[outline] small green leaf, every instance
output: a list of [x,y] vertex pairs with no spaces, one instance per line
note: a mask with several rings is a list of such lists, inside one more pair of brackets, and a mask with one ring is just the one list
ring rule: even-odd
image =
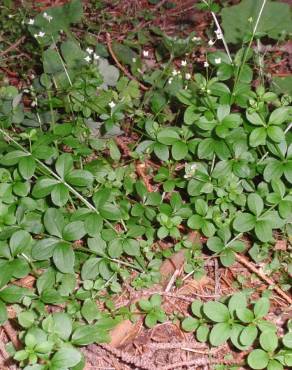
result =
[[256,219],[254,215],[247,213],[238,213],[238,214],[235,218],[233,225],[234,229],[237,231],[242,232],[246,232],[251,230],[255,227],[256,221]]
[[184,331],[191,332],[195,331],[198,328],[199,324],[199,320],[191,317],[186,317],[182,322],[182,328]]
[[215,324],[211,330],[209,340],[210,338],[210,343],[214,346],[218,346],[226,342],[229,338],[231,334],[231,328],[229,324],[225,322],[222,322]]
[[285,334],[283,338],[283,343],[285,346],[286,347],[290,349],[292,349],[292,332],[288,332],[290,333]]
[[269,360],[269,355],[264,351],[260,349],[255,349],[257,350],[253,350],[248,356],[247,361],[250,367],[253,369],[257,370],[266,368],[268,364]]
[[186,143],[180,141],[176,141],[172,146],[172,150],[171,150],[173,158],[178,161],[179,161],[185,158],[188,153],[188,147]]
[[262,332],[259,339],[261,347],[266,351],[268,352],[272,352],[275,351],[278,346],[278,338],[275,332],[273,331],[266,331]]
[[258,333],[256,326],[246,326],[242,331],[239,338],[242,345],[247,346],[248,346],[252,345],[256,338]]
[[227,322],[230,318],[230,316],[228,308],[223,304],[219,302],[211,301],[204,303],[203,310],[204,312],[208,318],[215,322]]
[[24,179],[30,179],[34,174],[36,168],[36,164],[34,158],[31,156],[27,156],[21,158],[18,163],[19,169],[19,171],[21,175]]
[[84,223],[81,221],[75,221],[66,225],[63,230],[62,233],[63,238],[68,241],[74,241],[82,239],[86,233],[84,226]]
[[77,350],[73,348],[67,347],[69,348],[62,348],[58,351],[56,352],[51,361],[50,367],[51,365],[52,369],[63,369],[73,367],[78,364],[81,360],[81,353]]
[[264,145],[266,144],[266,140],[267,134],[266,128],[262,127],[261,128],[257,128],[253,130],[249,138],[249,142],[252,147],[256,147],[260,145]]
[[53,254],[53,260],[58,270],[64,273],[74,273],[74,269],[75,255],[72,247],[69,245],[65,243],[59,243],[55,246]]
[[264,204],[262,198],[256,193],[251,193],[253,194],[249,194],[247,200],[248,206],[250,210],[254,215],[258,216],[262,213],[264,206]]
[[254,313],[256,318],[261,318],[267,315],[269,311],[270,306],[269,299],[264,297],[261,297],[255,304],[254,309]]

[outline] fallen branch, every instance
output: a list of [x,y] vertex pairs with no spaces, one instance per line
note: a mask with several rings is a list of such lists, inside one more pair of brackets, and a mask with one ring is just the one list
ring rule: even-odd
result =
[[109,51],[113,59],[118,67],[128,78],[137,82],[142,90],[147,91],[148,89],[148,87],[147,87],[140,82],[133,76],[129,73],[127,69],[120,63],[115,54],[112,48],[112,44],[111,37],[109,33],[106,33],[106,40],[108,48]]
[[21,348],[21,344],[20,340],[19,340],[16,332],[9,321],[8,321],[2,326],[4,331],[8,338],[12,343],[15,349],[17,349]]
[[243,265],[253,272],[257,275],[270,286],[283,298],[291,305],[292,303],[292,298],[286,293],[277,285],[275,283],[272,279],[266,276],[263,272],[256,268],[256,267],[253,263],[248,261],[245,257],[238,254],[236,254],[236,260]]
[[25,39],[25,36],[23,36],[14,43],[12,44],[6,49],[0,53],[0,56],[3,56],[7,54],[18,47]]

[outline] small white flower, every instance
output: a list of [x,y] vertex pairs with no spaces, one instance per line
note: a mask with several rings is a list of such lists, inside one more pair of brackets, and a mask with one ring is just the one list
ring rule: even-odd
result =
[[112,101],[109,103],[109,107],[112,109],[117,105]]
[[217,39],[222,39],[223,37],[222,31],[219,29],[218,28],[215,32]]
[[168,84],[171,84],[173,79],[174,78],[170,78],[168,81]]
[[209,40],[208,44],[209,46],[213,46],[215,43],[215,41],[211,40]]
[[187,65],[187,61],[186,60],[182,60],[181,62],[181,66],[184,67]]
[[94,60],[96,60],[100,59],[100,56],[95,53],[93,55]]
[[13,15],[9,14],[8,17],[9,18],[11,18],[9,19],[13,18]]
[[176,70],[173,70],[172,73],[173,76],[175,76],[179,74],[180,73]]
[[88,47],[86,50],[87,53],[91,55],[93,53],[93,49]]
[[54,18],[53,17],[49,15],[45,12],[43,14],[43,18],[45,18],[48,22],[52,22],[50,21]]
[[192,39],[192,41],[196,42],[201,40],[201,37],[197,37],[195,35]]
[[91,60],[91,58],[88,54],[84,59],[85,61],[89,63]]
[[207,68],[209,67],[209,63],[208,62],[204,62],[204,67]]
[[38,34],[34,34],[34,37],[37,38],[38,36]]
[[186,73],[185,75],[185,79],[188,80],[192,79],[191,78],[191,74],[190,73]]
[[31,107],[33,107],[37,106],[37,102],[35,101],[34,100],[31,104]]
[[215,58],[215,62],[216,64],[220,64],[221,62],[221,58]]
[[43,37],[45,36],[45,32],[40,31],[38,35],[38,37],[42,38]]
[[132,57],[132,62],[135,63],[137,62],[135,61],[137,61],[135,57],[133,59]]
[[148,57],[149,55],[149,51],[145,50],[143,50],[143,55],[144,57]]
[[26,89],[26,87],[23,91],[23,92],[28,94],[29,93],[29,89]]
[[34,19],[29,19],[28,24],[29,25],[33,25],[35,21]]

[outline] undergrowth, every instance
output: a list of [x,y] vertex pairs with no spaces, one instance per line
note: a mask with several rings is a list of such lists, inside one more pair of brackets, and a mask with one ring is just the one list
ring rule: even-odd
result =
[[[7,307],[12,305],[21,329],[18,335],[24,347],[18,351],[10,345],[9,351],[20,366],[27,370],[83,368],[85,361],[78,347],[110,341],[110,330],[127,317],[135,321],[138,310],[145,314],[145,326],[152,327],[168,318],[161,305],[161,296],[155,295],[130,307],[116,308],[111,295],[122,292],[124,282],[128,282],[137,290],[159,283],[161,262],[181,250],[185,251],[185,273],[199,279],[205,273],[202,252],[213,258],[218,257],[222,266],[229,267],[235,262],[238,254],[246,254],[257,263],[272,255],[281,267],[281,286],[283,290],[289,289],[290,260],[279,253],[273,254],[273,248],[277,240],[291,238],[292,195],[291,191],[292,175],[291,96],[275,92],[264,79],[255,88],[257,55],[252,46],[253,42],[268,34],[270,28],[259,26],[266,1],[261,2],[255,17],[247,20],[250,30],[243,35],[230,32],[226,40],[218,21],[219,4],[203,1],[201,8],[211,11],[217,26],[215,35],[206,47],[206,58],[199,71],[191,64],[189,53],[204,42],[193,33],[186,39],[168,37],[155,27],[150,30],[161,42],[155,52],[160,63],[151,68],[146,62],[150,54],[143,46],[148,40],[135,35],[141,42],[138,46],[113,42],[108,52],[106,46],[91,40],[89,45],[74,36],[70,27],[82,20],[82,3],[74,0],[67,5],[50,9],[24,21],[31,36],[37,42],[41,62],[40,73],[26,89],[19,91],[14,87],[2,84],[0,91],[1,148],[0,193],[0,323],[4,325],[8,318]],[[218,346],[228,341],[239,351],[250,351],[246,357],[247,365],[254,369],[278,370],[292,365],[291,322],[287,323],[286,334],[278,339],[276,326],[264,318],[269,312],[269,300],[273,289],[272,285],[258,300],[247,299],[250,292],[245,291],[214,301],[203,302],[196,300],[192,303],[190,317],[177,317],[183,330],[194,332],[198,341]],[[197,231],[207,238],[203,247],[189,240],[190,231]],[[230,53],[226,42],[242,36],[243,44],[235,53]],[[110,58],[109,52],[115,55],[121,65],[131,71],[127,76],[121,74]],[[223,40],[227,51],[211,51],[212,45]],[[29,276],[35,280],[33,287],[25,287],[21,283]],[[49,313],[47,306],[62,307],[62,312]],[[160,242],[171,244],[167,249],[160,247]],[[31,107],[24,106],[24,97]]]

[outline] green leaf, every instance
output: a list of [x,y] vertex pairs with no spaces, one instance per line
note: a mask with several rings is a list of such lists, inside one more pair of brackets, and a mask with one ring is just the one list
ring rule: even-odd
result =
[[72,339],[72,344],[80,346],[84,346],[92,343],[99,342],[97,343],[104,342],[105,342],[109,340],[109,338],[106,332],[98,327],[93,325],[82,325],[84,326],[77,327],[77,329],[73,332]]
[[64,218],[62,214],[58,209],[54,208],[50,208],[45,212],[44,219],[44,225],[47,231],[50,235],[52,235],[56,236],[60,238],[62,237],[62,231],[64,224]]
[[60,349],[60,350],[56,352],[51,361],[50,366],[54,369],[64,369],[68,368],[73,367],[78,364],[81,360],[81,354],[78,350],[69,347],[65,349],[65,347]]
[[0,300],[1,298],[4,302],[11,303],[20,303],[24,296],[30,293],[28,289],[16,286],[13,285],[3,289],[3,290],[0,291]]
[[83,316],[88,323],[90,323],[97,319],[100,315],[100,312],[95,301],[91,299],[88,299],[84,301],[81,311],[82,316]]
[[125,239],[123,243],[123,249],[125,253],[131,256],[139,256],[140,254],[140,246],[138,241],[134,239],[128,239],[130,238],[126,239]]
[[52,202],[57,206],[60,207],[64,206],[68,201],[69,197],[69,191],[67,187],[64,184],[60,183],[56,185],[55,185],[51,193]]
[[153,149],[154,147],[154,152],[159,159],[163,161],[167,161],[169,158],[169,151],[167,146],[163,144],[159,143],[155,143]]
[[198,328],[199,324],[199,320],[191,317],[186,317],[182,322],[182,328],[184,331],[191,332],[195,331]]
[[32,237],[31,236],[27,231],[23,230],[18,230],[20,231],[17,231],[12,235],[9,243],[11,252],[13,256],[15,256],[21,253],[26,249],[28,249],[31,245],[32,241]]
[[55,165],[56,171],[61,178],[64,179],[66,175],[72,171],[73,169],[73,159],[71,155],[67,153],[65,153],[61,155],[60,156],[57,160]]
[[24,311],[19,313],[17,318],[20,325],[24,328],[28,328],[32,326],[34,322],[35,318],[35,316],[32,311]]
[[253,369],[263,369],[267,367],[269,360],[269,355],[264,351],[260,349],[255,349],[257,350],[253,350],[248,356],[247,361],[249,366]]
[[231,297],[228,302],[228,308],[231,313],[237,310],[239,308],[237,307],[242,307],[243,310],[247,305],[247,303],[246,294],[245,294],[241,292],[237,292],[239,293],[234,293]]
[[25,156],[27,157],[23,157],[19,160],[18,165],[19,171],[21,175],[24,179],[30,179],[33,175],[35,171],[36,167],[36,164],[34,158],[31,156]]
[[161,295],[157,294],[153,294],[150,298],[150,300],[152,307],[160,307],[162,302],[162,298]]
[[220,256],[220,260],[223,266],[228,267],[232,265],[235,261],[235,255],[232,249],[228,248],[227,248],[221,252]]
[[118,258],[122,255],[123,251],[123,240],[119,238],[115,239],[111,240],[108,247],[108,253],[111,258]]
[[272,239],[272,230],[273,226],[270,220],[259,220],[256,222],[255,229],[255,233],[259,240],[260,240],[263,242],[267,242]]
[[94,178],[91,172],[90,172],[86,170],[74,170],[65,176],[65,180],[70,184],[74,186],[78,186],[82,187],[87,186],[91,186],[93,182]]
[[255,147],[259,146],[260,145],[264,145],[266,144],[266,140],[267,134],[266,128],[263,127],[254,129],[253,130],[249,138],[249,140],[250,146]]
[[110,203],[106,203],[99,210],[102,217],[109,220],[114,220],[112,221],[118,220],[122,218],[122,216],[120,208],[116,205]]
[[211,330],[209,338],[210,342],[213,346],[218,346],[226,342],[229,338],[231,334],[231,328],[229,324],[225,322],[221,322],[214,325],[214,326]]
[[146,315],[145,320],[145,324],[148,328],[152,328],[153,327],[157,324],[157,320],[156,316],[154,312],[150,312],[150,313]]
[[0,302],[0,325],[2,325],[7,321],[8,317],[7,309],[5,304],[1,301]]
[[261,116],[257,113],[255,112],[250,114],[247,110],[246,115],[246,119],[247,117],[248,121],[255,125],[260,126],[262,126],[266,123],[262,120]]
[[[249,309],[245,308],[237,308],[236,310],[236,314],[239,319],[243,322],[246,323],[250,323],[254,320],[254,316],[253,312]],[[238,307],[240,307],[239,305]]]
[[140,299],[138,303],[140,308],[144,311],[146,312],[150,312],[153,308],[153,307],[150,301],[145,299]]
[[172,155],[174,159],[178,161],[184,159],[188,153],[188,147],[186,143],[180,141],[176,141],[172,146]]
[[32,258],[36,260],[47,260],[51,257],[52,257],[54,249],[58,242],[58,240],[56,239],[51,238],[47,238],[45,239],[39,240],[33,245],[32,250]]
[[283,343],[285,346],[286,347],[290,349],[292,349],[292,332],[288,332],[290,333],[285,334],[283,338]]
[[267,128],[267,134],[270,139],[275,142],[279,143],[285,140],[285,134],[282,128],[277,126],[272,125]]
[[8,153],[1,158],[1,164],[5,166],[12,166],[16,164],[20,161],[21,158],[26,157],[29,155],[23,151],[19,150],[15,150]]
[[196,331],[196,337],[199,342],[206,342],[208,338],[209,334],[209,327],[207,325],[203,324],[204,325],[200,325]]
[[254,215],[247,213],[238,213],[233,223],[233,226],[236,231],[242,232],[246,232],[251,230],[255,227],[256,221],[256,219]]
[[204,304],[203,309],[204,312],[208,318],[215,322],[227,322],[230,318],[230,316],[228,308],[223,304],[222,303],[213,301],[209,301]]
[[65,243],[58,243],[55,247],[53,254],[53,260],[58,270],[62,272],[63,273],[74,273],[75,254],[74,253],[73,248],[69,245]]
[[187,222],[188,227],[189,227],[195,230],[199,230],[203,225],[203,220],[201,216],[199,215],[194,215],[190,217]]
[[84,226],[84,222],[80,221],[75,221],[66,225],[63,230],[62,233],[63,238],[68,241],[74,241],[82,239],[86,233]]
[[268,364],[267,370],[284,370],[283,365],[281,363],[274,359],[271,359]]
[[208,239],[207,243],[207,247],[212,251],[216,253],[221,252],[224,248],[224,244],[220,238],[218,237],[212,237]]
[[255,340],[257,336],[258,332],[256,326],[246,326],[242,331],[239,338],[242,345],[247,346],[251,346]]
[[269,124],[272,125],[280,125],[289,119],[289,108],[287,107],[282,107],[275,109],[271,114],[269,120]]
[[99,263],[100,259],[93,257],[88,259],[87,259],[83,265],[81,271],[81,276],[83,280],[92,280],[96,279],[99,273]]
[[[262,0],[243,0],[237,5],[225,7],[221,10],[222,22],[222,26],[224,30],[225,37],[227,42],[236,43],[241,43],[247,35],[247,30],[251,30],[254,29],[262,4]],[[277,40],[283,32],[286,33],[292,32],[290,10],[289,5],[278,2],[267,2],[264,8],[259,21],[257,29],[257,32],[261,34],[267,34],[269,37]]]
[[52,315],[54,325],[53,328],[53,333],[56,333],[60,338],[64,340],[68,340],[72,332],[72,320],[69,314],[62,312],[57,312]]
[[256,193],[251,193],[253,194],[249,194],[247,199],[247,203],[250,210],[254,215],[258,216],[262,213],[264,206],[264,204],[262,198]]
[[262,318],[268,314],[270,306],[270,303],[268,298],[262,297],[255,303],[254,308],[254,313],[256,318]]
[[261,347],[266,351],[268,352],[272,352],[275,351],[278,346],[278,338],[275,332],[273,331],[266,331],[262,332],[259,339]]
[[50,194],[55,185],[59,183],[57,180],[46,178],[39,178],[36,183],[33,189],[32,194],[34,197],[38,198],[42,198]]

